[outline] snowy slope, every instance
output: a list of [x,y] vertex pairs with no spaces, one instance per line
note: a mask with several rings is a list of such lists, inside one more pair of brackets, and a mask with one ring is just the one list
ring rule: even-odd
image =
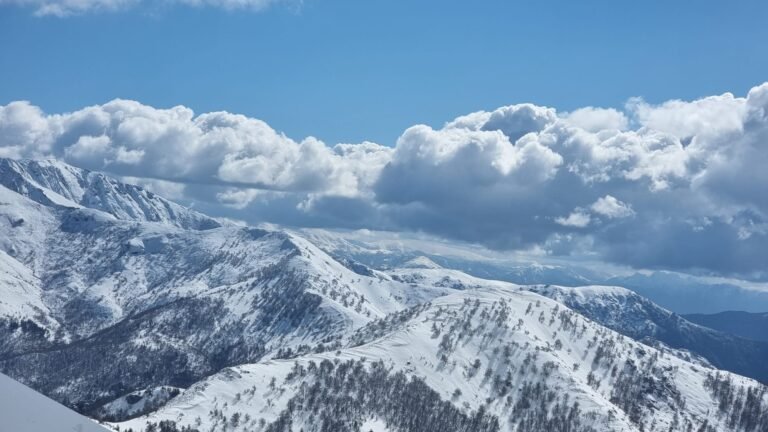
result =
[[123,183],[103,174],[76,168],[56,160],[14,160],[0,157],[0,184],[33,200],[45,205],[58,205],[68,207],[85,207],[103,211],[123,220],[162,222],[189,229],[209,229],[222,225],[212,218],[178,205],[140,187]]
[[44,318],[51,315],[42,298],[43,296],[39,280],[31,270],[3,251],[0,251],[0,284],[3,288],[3,294],[0,298],[0,316],[13,318],[28,319]]
[[[429,429],[403,429],[393,411],[407,408],[414,393],[448,402],[458,414],[447,408],[459,421],[485,415],[485,427],[471,430],[493,430],[496,421],[500,430],[560,430],[566,430],[635,431],[699,430],[763,430],[728,426],[727,415],[719,416],[719,400],[710,389],[714,376],[736,389],[762,389],[759,410],[768,407],[765,388],[747,378],[717,372],[663,353],[604,328],[552,300],[521,289],[484,288],[459,292],[362,328],[341,350],[281,360],[271,360],[227,369],[193,386],[155,413],[119,425],[139,430],[147,423],[171,420],[203,430],[285,430],[288,423],[296,430],[320,430],[335,421],[336,431],[375,420],[394,430],[433,430]],[[399,387],[395,383],[400,373],[407,379],[416,378],[416,383]],[[761,427],[767,426],[768,418],[763,413]]]
[[11,432],[43,432],[66,431],[89,432],[107,432],[108,429],[44,396],[0,373],[0,430]]
[[[706,328],[688,321],[676,314],[625,288],[608,286],[565,287],[553,285],[525,285],[526,289],[556,300],[598,323],[633,339],[652,345],[662,344],[678,351],[680,355],[706,361],[718,368],[753,378],[764,383],[768,382],[768,364],[764,360],[768,355],[768,343],[744,339]],[[468,289],[487,286],[513,286],[508,283],[477,278],[456,270],[420,268],[400,268],[386,272],[394,279],[403,282],[456,289]]]
[[768,364],[764,361],[768,356],[768,343],[744,339],[695,324],[661,307],[647,299],[625,288],[605,286],[563,287],[551,285],[528,286],[528,289],[556,300],[599,323],[634,339],[652,344],[661,343],[672,348],[684,350],[702,357],[716,367],[756,379],[764,383],[768,383]]
[[181,389],[169,386],[162,386],[140,391],[135,391],[120,397],[106,404],[99,408],[98,417],[107,420],[116,420],[134,417],[151,412],[162,406],[168,401],[179,394]]
[[[10,375],[56,399],[87,413],[97,413],[100,406],[126,394],[165,385],[184,387],[227,366],[307,349],[319,343],[335,344],[338,338],[371,320],[444,294],[448,289],[436,287],[415,288],[376,273],[362,275],[351,270],[305,240],[289,233],[228,225],[205,230],[187,229],[163,222],[126,221],[99,210],[33,199],[0,186],[0,279],[6,292],[0,305],[0,324],[12,331],[0,333],[0,367]],[[85,367],[90,373],[81,377]]]

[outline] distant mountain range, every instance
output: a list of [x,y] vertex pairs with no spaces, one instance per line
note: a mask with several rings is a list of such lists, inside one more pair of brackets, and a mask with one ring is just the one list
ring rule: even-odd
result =
[[768,342],[768,313],[751,313],[740,311],[728,311],[712,314],[688,314],[683,316],[687,320],[723,332],[739,336],[743,338],[759,341]]
[[[355,258],[369,253],[353,243],[346,249],[331,246],[349,241],[332,233],[309,233],[229,225],[182,207],[140,188],[57,162],[0,160],[0,329],[0,371],[67,406],[124,432],[225,431],[575,431],[768,431],[768,388],[754,379],[766,381],[764,342],[750,341],[696,325],[629,290],[614,287],[520,284],[468,275],[432,254],[384,253],[377,267]],[[584,273],[541,266],[511,273],[530,281],[559,274],[579,283]],[[41,399],[28,402],[43,411],[56,411]]]
[[547,284],[567,286],[600,285],[621,286],[632,290],[665,308],[680,314],[693,313],[714,313],[726,310],[740,310],[758,313],[768,311],[768,290],[749,289],[734,282],[717,282],[685,274],[666,271],[636,272],[620,275],[583,263],[549,262],[543,257],[543,262],[531,261],[532,257],[511,258],[479,247],[409,234],[369,231],[337,231],[314,229],[302,229],[297,232],[336,258],[353,260],[376,269],[397,268],[415,258],[423,256],[446,268],[460,270],[477,277],[528,285],[535,284]]
[[768,358],[768,342],[745,339],[739,336],[705,327],[696,324],[659,306],[638,294],[627,289],[615,287],[585,287],[567,288],[550,286],[530,288],[534,291],[561,302],[585,316],[605,326],[634,339],[658,347],[662,346],[685,351],[696,357],[700,357],[717,368],[735,372],[768,383],[768,363],[762,360]]

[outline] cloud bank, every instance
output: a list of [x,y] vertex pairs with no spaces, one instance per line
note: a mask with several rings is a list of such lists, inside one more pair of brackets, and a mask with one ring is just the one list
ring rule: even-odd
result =
[[179,5],[198,7],[214,7],[229,10],[247,10],[256,11],[264,9],[273,4],[285,0],[157,0],[153,1],[147,0],[0,0],[0,6],[6,5],[23,7],[32,9],[37,16],[50,16],[63,17],[88,13],[112,12],[130,9],[142,5],[146,7],[165,7]]
[[312,137],[293,140],[259,120],[225,112],[196,114],[183,106],[160,110],[134,101],[118,100],[66,114],[47,114],[29,102],[16,102],[0,107],[0,157],[59,158],[76,166],[113,173],[213,212],[249,220],[308,226],[347,227],[420,231],[501,249],[531,250],[554,255],[582,255],[641,268],[663,268],[765,279],[768,248],[768,92],[768,83],[751,89],[745,98],[727,94],[690,101],[670,101],[656,106],[634,98],[621,110],[587,107],[567,113],[526,103],[461,116],[438,128],[417,124],[405,130],[393,147],[370,143],[328,145]]

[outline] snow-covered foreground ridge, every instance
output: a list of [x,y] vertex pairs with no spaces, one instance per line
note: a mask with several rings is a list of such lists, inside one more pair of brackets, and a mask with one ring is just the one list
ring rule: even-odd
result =
[[[764,430],[767,425],[765,388],[751,380],[708,368],[653,349],[598,325],[562,305],[521,288],[489,287],[454,293],[373,322],[351,334],[339,350],[231,367],[189,388],[157,412],[119,425],[139,431],[147,423],[170,420],[202,430],[322,430],[323,424],[335,430],[357,430],[365,421],[379,420],[394,430],[602,430],[608,431],[671,430]],[[452,420],[448,429],[439,424],[446,416]]]
[[[529,431],[653,430],[758,431],[768,430],[766,388],[752,380],[712,368],[697,355],[634,341],[649,334],[630,332],[664,314],[649,305],[642,320],[622,309],[628,292],[618,289],[580,289],[577,302],[562,288],[527,287],[475,278],[420,258],[401,269],[378,271],[349,260],[338,261],[296,233],[225,225],[133,186],[56,162],[0,161],[0,371],[86,415],[109,421],[120,430],[276,431],[323,430],[461,431],[500,430]],[[603,305],[596,311],[586,307],[592,300]]]
[[91,432],[108,432],[108,429],[44,396],[0,373],[0,430],[12,432],[41,432],[64,431]]
[[[0,193],[0,263],[4,294],[0,300],[0,323],[6,330],[0,334],[0,368],[8,374],[58,400],[94,416],[114,417],[122,415],[106,409],[110,402],[129,393],[165,385],[185,387],[223,367],[249,362],[333,339],[377,318],[448,292],[443,288],[417,289],[378,274],[360,275],[351,271],[302,238],[282,232],[226,225],[207,229],[191,229],[172,217],[182,215],[186,221],[188,209],[168,214],[169,220],[146,221],[143,212],[133,219],[126,213],[112,213],[86,207],[64,197],[78,195],[62,188],[56,193],[40,185],[51,182],[38,179],[33,186],[28,182],[1,182]],[[12,178],[31,178],[23,169],[28,164],[12,162]],[[125,198],[113,191],[102,200],[120,202]],[[78,178],[94,176],[69,167]],[[147,192],[137,188],[137,196]]]

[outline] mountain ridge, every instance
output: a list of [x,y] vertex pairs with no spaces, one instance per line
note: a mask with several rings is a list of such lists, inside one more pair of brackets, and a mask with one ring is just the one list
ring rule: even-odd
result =
[[741,311],[726,311],[712,314],[686,314],[682,316],[686,319],[703,326],[744,338],[759,341],[768,342],[768,312],[758,313],[753,313]]
[[[664,431],[682,429],[756,431],[768,425],[766,388],[753,380],[713,368],[712,363],[662,344],[640,343],[644,336],[662,337],[632,321],[627,301],[645,307],[646,316],[676,317],[652,303],[619,288],[587,287],[595,293],[573,300],[580,291],[562,287],[528,286],[479,278],[417,258],[405,268],[374,269],[348,258],[339,259],[295,232],[223,224],[205,229],[171,217],[185,212],[165,213],[171,219],[147,220],[148,214],[115,211],[138,202],[120,187],[109,188],[104,199],[122,206],[96,205],[58,185],[64,195],[42,186],[72,183],[24,177],[19,181],[0,183],[0,281],[14,297],[1,304],[0,371],[78,411],[135,431],[288,431],[294,426],[308,430],[358,430],[362,424],[393,431],[476,430]],[[603,294],[615,296],[602,310],[586,307]],[[53,171],[39,170],[42,176],[71,171],[59,162]]]
[[37,160],[31,159],[14,160],[0,157],[0,184],[44,205],[59,205],[71,207],[84,207],[100,210],[122,220],[162,222],[189,229],[201,230],[219,227],[221,223],[212,218],[179,205],[141,187],[124,183],[104,174],[74,167],[54,159]]

